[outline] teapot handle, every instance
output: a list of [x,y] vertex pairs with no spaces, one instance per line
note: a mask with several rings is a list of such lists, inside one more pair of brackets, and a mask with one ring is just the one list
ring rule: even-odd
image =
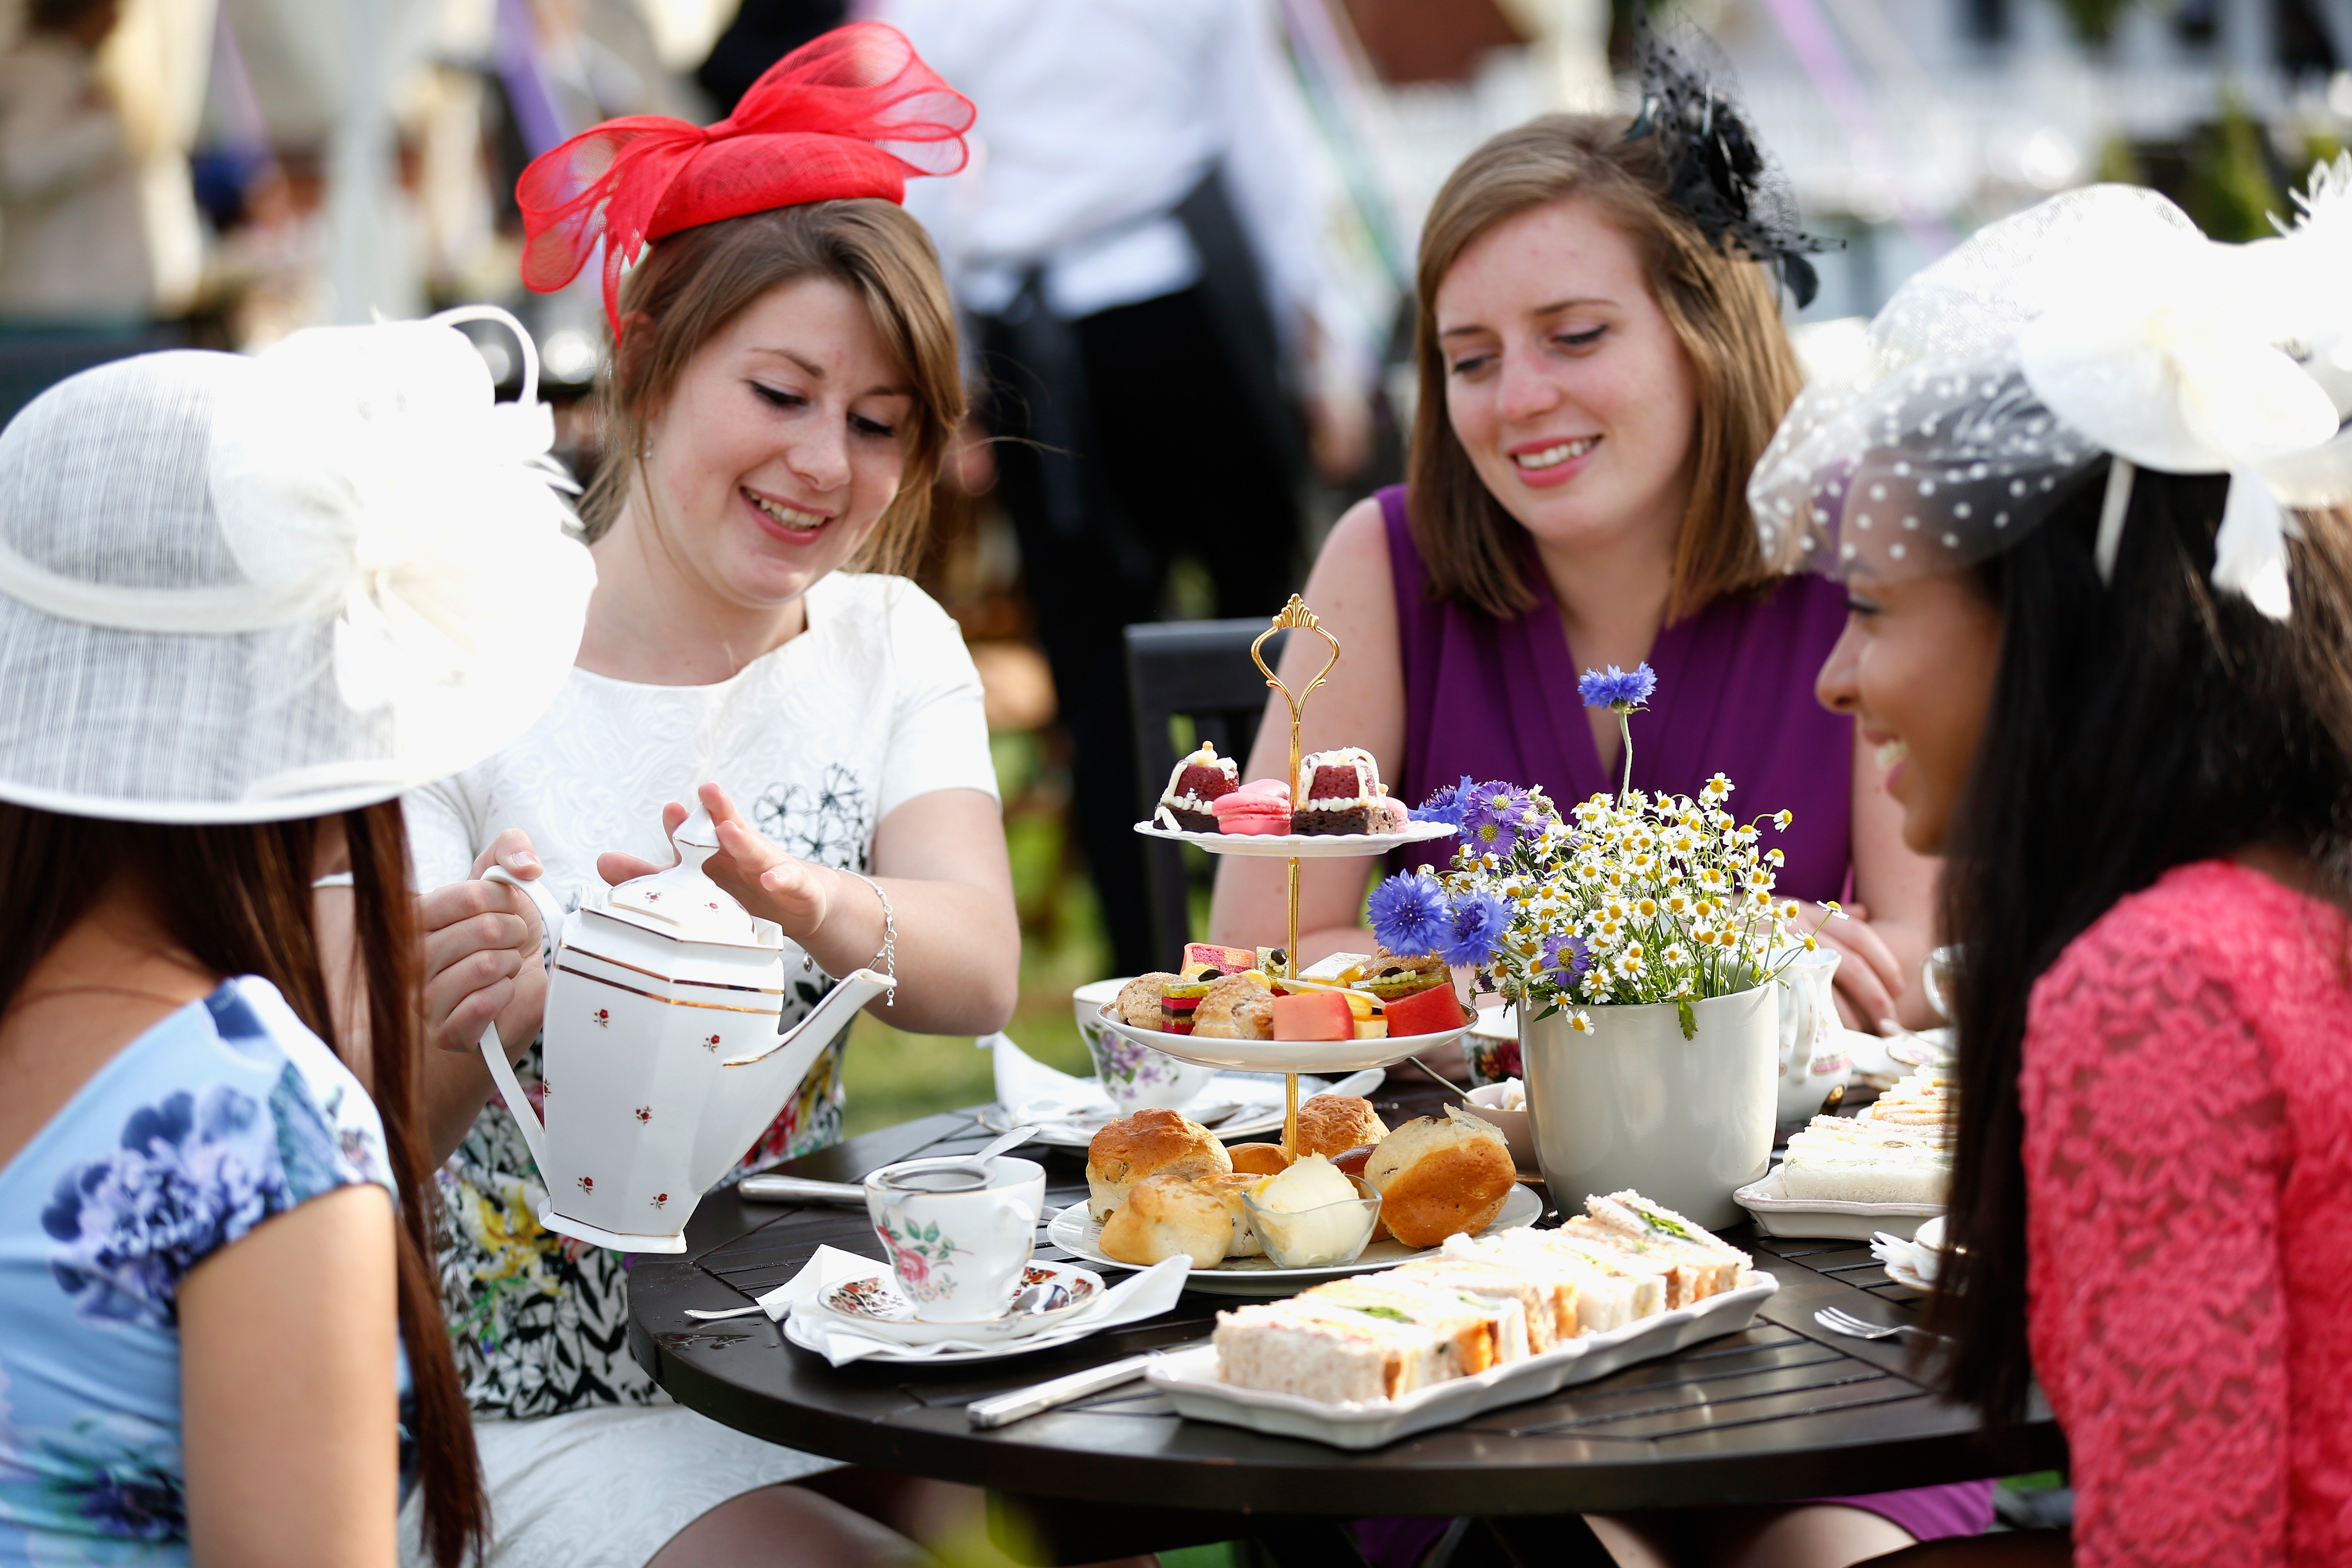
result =
[[497,1020],[493,1017],[481,1040],[481,1051],[494,1080],[541,1171],[543,1184],[549,1181],[545,1134],[541,1122],[525,1095],[507,1057],[498,1029]]
[[[493,1016],[483,1036],[479,1046],[495,1084],[503,1098],[541,1173],[542,1182],[549,1181],[546,1140],[542,1123],[524,1093],[508,1058],[499,1031],[497,1019]],[[550,939],[560,939],[564,913],[555,907],[551,895],[534,882],[524,882],[494,864],[484,874],[482,880],[499,882],[519,889],[537,905]]]

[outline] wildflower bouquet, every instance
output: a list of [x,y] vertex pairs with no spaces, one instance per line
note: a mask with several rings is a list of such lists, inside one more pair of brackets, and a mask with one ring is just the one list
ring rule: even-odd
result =
[[1477,971],[1477,982],[1546,1016],[1566,1005],[1571,1027],[1590,1034],[1593,1021],[1576,1004],[1627,1005],[1675,1002],[1685,1038],[1696,1034],[1691,1001],[1742,992],[1774,977],[1801,952],[1816,948],[1821,923],[1843,913],[1833,903],[1810,929],[1800,931],[1801,905],[1774,891],[1783,851],[1760,846],[1765,827],[1784,832],[1793,817],[1787,809],[1742,824],[1726,808],[1734,784],[1717,772],[1696,798],[1632,790],[1630,714],[1646,704],[1655,678],[1645,663],[1633,670],[1588,671],[1580,685],[1587,706],[1607,707],[1619,715],[1626,782],[1614,797],[1600,793],[1562,816],[1540,790],[1467,778],[1435,792],[1412,816],[1452,822],[1462,831],[1450,864],[1391,877],[1373,889],[1370,909],[1373,932],[1391,952],[1429,953]]

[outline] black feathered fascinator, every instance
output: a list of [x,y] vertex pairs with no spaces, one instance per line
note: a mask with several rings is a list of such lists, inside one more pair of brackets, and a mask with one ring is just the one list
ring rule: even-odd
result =
[[1659,136],[1668,169],[1668,199],[1690,216],[1709,239],[1719,245],[1727,238],[1759,263],[1775,267],[1801,309],[1811,302],[1818,290],[1818,277],[1805,256],[1841,247],[1842,242],[1804,233],[1787,180],[1754,134],[1723,82],[1729,73],[1719,62],[1696,61],[1708,48],[1694,41],[1668,43],[1645,26],[1634,44],[1642,91],[1641,107],[1625,140]]

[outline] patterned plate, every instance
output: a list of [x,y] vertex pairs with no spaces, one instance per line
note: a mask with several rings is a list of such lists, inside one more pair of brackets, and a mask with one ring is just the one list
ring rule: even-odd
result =
[[1103,1288],[1100,1276],[1073,1264],[1031,1262],[1014,1293],[1032,1285],[1058,1282],[1068,1293],[1068,1301],[1051,1310],[977,1322],[934,1322],[919,1320],[889,1271],[840,1281],[820,1293],[815,1303],[821,1310],[854,1325],[861,1333],[909,1344],[924,1344],[944,1340],[992,1341],[1022,1339],[1059,1327],[1097,1300]]

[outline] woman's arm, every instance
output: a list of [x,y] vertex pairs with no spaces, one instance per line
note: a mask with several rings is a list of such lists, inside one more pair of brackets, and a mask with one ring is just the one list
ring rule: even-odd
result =
[[418,899],[425,975],[422,992],[425,1038],[439,1048],[423,1053],[418,1085],[428,1154],[438,1164],[464,1141],[495,1087],[478,1048],[482,1035],[494,1017],[510,1062],[520,1058],[541,1029],[547,991],[541,919],[532,899],[512,888],[480,879],[494,862],[522,880],[535,879],[542,868],[524,832],[509,828],[475,859],[469,879],[434,889]]
[[1935,946],[1935,902],[1940,862],[1910,850],[1901,837],[1901,810],[1883,788],[1883,771],[1857,735],[1854,751],[1851,831],[1854,896],[1849,920],[1831,920],[1819,932],[1822,942],[1843,954],[1834,986],[1846,1026],[1876,1034],[1890,1018],[1905,1028],[1927,1028],[1948,1022],[1933,1013],[1916,979],[1927,953]]
[[[1385,532],[1378,499],[1367,499],[1349,509],[1331,530],[1303,594],[1322,624],[1338,638],[1344,656],[1305,709],[1301,754],[1350,744],[1372,752],[1385,779],[1394,779],[1402,766],[1405,732],[1403,676]],[[1378,862],[1344,858],[1306,861],[1301,865],[1298,961],[1303,965],[1339,950],[1370,951],[1374,941],[1360,923],[1366,889]],[[1286,939],[1286,863],[1274,858],[1220,857],[1210,921],[1211,940],[1234,945],[1281,945]],[[1279,692],[1272,692],[1244,778],[1284,777],[1288,767],[1289,709]],[[1293,691],[1302,691],[1330,655],[1322,638],[1303,630],[1289,635],[1277,672]]]
[[2069,947],[2032,992],[2021,1074],[2032,1361],[2071,1448],[2075,1562],[2087,1567],[2287,1563],[2290,1379],[2308,1373],[2292,1359],[2281,1218],[2289,1149],[2285,1102],[2239,993],[2251,967],[2206,934],[2252,925],[2243,909],[2209,896],[2176,897],[2161,887],[2119,906]]
[[[893,809],[876,830],[872,857],[876,882],[888,894],[895,921],[898,992],[895,1006],[877,997],[868,1009],[899,1028],[929,1034],[982,1034],[1003,1027],[1017,1001],[1021,942],[1000,809],[981,789],[950,788],[919,795]],[[877,964],[886,934],[882,900],[859,878],[789,856],[749,825],[720,787],[705,784],[698,794],[718,828],[722,850],[705,864],[709,875],[754,913],[777,921],[830,975]],[[635,857],[610,852],[599,858],[599,875],[614,883],[659,869]],[[665,808],[666,828],[684,820],[682,805]]]
[[398,1430],[394,1221],[389,1195],[373,1184],[338,1188],[272,1218],[199,1264],[181,1282],[178,1292],[184,1465],[194,1563],[202,1568],[392,1568],[396,1561]]

